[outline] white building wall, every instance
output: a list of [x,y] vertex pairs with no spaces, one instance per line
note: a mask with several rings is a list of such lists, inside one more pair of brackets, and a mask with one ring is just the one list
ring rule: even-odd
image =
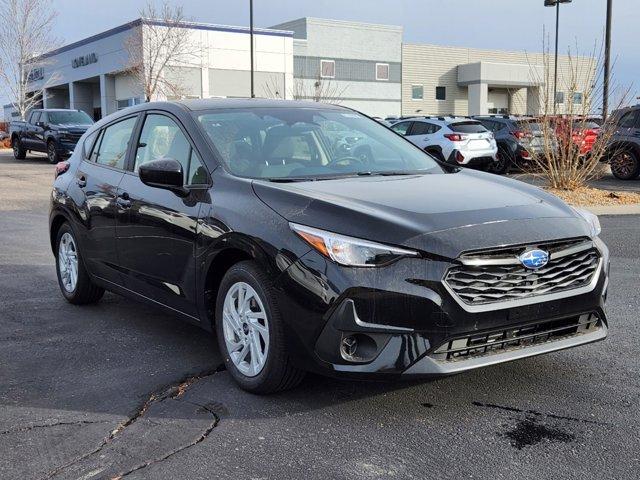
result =
[[[314,90],[313,85],[319,79],[321,60],[334,60],[336,64],[335,79],[321,79],[323,83],[328,84],[333,97],[337,96],[336,103],[358,109],[372,116],[399,115],[401,103],[401,86],[400,65],[402,57],[402,27],[323,19],[306,17],[277,25],[273,28],[293,30],[294,78],[290,90],[299,99],[312,99]],[[391,72],[398,72],[395,77],[388,80],[376,80],[375,71],[376,63],[389,63]]]
[[[424,44],[404,44],[402,58],[402,111],[404,115],[411,115],[418,111],[422,114],[443,115],[448,114],[469,115],[469,92],[468,87],[459,85],[458,66],[481,62],[488,62],[498,78],[507,79],[513,76],[522,77],[522,69],[531,70],[530,80],[534,80],[543,85],[552,80],[553,64],[553,56],[547,57],[540,53],[513,52],[496,50],[487,50]],[[567,55],[559,57],[558,72],[558,91],[568,92],[571,88],[570,83],[575,80],[578,90],[585,92],[589,90],[595,74],[595,59],[588,57],[575,57],[571,60]],[[514,85],[493,85],[489,84],[489,88],[507,88],[511,99],[510,106],[512,113],[539,113],[544,108],[543,103],[545,88],[552,90],[553,84],[541,87],[531,86],[522,91],[522,86]],[[420,100],[412,99],[412,85],[422,85],[424,90],[424,98]],[[435,86],[445,86],[447,93],[446,100],[435,100]],[[568,108],[568,98],[565,98],[565,103],[558,108],[558,113],[564,113]],[[580,73],[576,76],[571,76],[571,71]],[[509,73],[512,65],[513,72]]]

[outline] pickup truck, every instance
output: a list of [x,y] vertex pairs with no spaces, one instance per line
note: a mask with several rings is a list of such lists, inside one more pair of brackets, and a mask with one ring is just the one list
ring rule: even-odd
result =
[[89,115],[80,110],[58,109],[34,109],[29,114],[27,121],[11,121],[9,132],[13,151],[15,159],[24,159],[28,151],[46,152],[50,163],[56,163],[72,154],[79,139],[94,122]]

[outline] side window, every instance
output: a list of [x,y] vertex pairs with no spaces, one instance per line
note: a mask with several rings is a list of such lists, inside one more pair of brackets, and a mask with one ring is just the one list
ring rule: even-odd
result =
[[618,126],[622,128],[633,128],[635,123],[636,111],[630,111],[623,115],[618,122]]
[[391,129],[397,133],[398,133],[402,135],[406,135],[412,122],[401,122],[391,126]]
[[45,124],[49,123],[48,122],[48,114],[45,112],[41,112],[41,114],[39,120],[39,121],[44,123]]
[[198,154],[192,148],[191,152],[191,156],[187,178],[187,185],[199,185],[208,183],[208,175]]
[[34,125],[39,121],[40,121],[41,112],[35,112],[32,116],[31,121],[30,123]]
[[124,168],[126,153],[137,118],[138,117],[132,117],[109,126],[105,129],[101,136],[101,139],[97,153],[92,154],[92,160],[95,160],[99,164],[121,169]]
[[86,137],[83,143],[83,158],[87,160],[91,160],[90,159],[94,145],[100,131],[96,130],[90,134]]
[[200,184],[207,183],[207,174],[200,159],[192,149],[190,143],[176,122],[164,115],[158,114],[151,114],[146,117],[136,152],[134,171],[138,171],[140,166],[151,161],[163,158],[171,158],[181,163],[185,177],[185,184]]
[[429,123],[423,122],[414,122],[413,126],[410,132],[410,135],[426,135],[430,134],[434,132],[433,125]]

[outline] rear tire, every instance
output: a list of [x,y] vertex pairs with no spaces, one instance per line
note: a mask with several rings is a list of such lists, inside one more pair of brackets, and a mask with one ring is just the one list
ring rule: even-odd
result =
[[58,152],[56,143],[54,140],[50,140],[47,144],[47,156],[49,163],[53,164],[57,164],[61,159],[61,158]]
[[224,359],[226,367],[234,380],[241,388],[252,393],[265,394],[290,389],[298,385],[306,373],[294,366],[288,354],[285,342],[284,323],[276,301],[276,293],[271,280],[267,274],[253,261],[243,261],[231,267],[222,280],[217,296],[215,312],[215,328],[219,347]]
[[94,303],[100,300],[105,290],[93,284],[85,268],[75,235],[68,223],[64,223],[57,232],[55,245],[56,269],[60,290],[67,301],[78,305]]
[[623,150],[615,153],[610,160],[610,165],[612,173],[615,177],[621,180],[630,180],[640,176],[640,161],[637,154],[630,150]]
[[489,163],[488,171],[495,174],[502,175],[506,174],[510,169],[511,165],[511,161],[510,156],[507,152],[502,149],[499,149],[497,155],[497,161]]
[[18,160],[24,160],[26,157],[26,151],[24,148],[20,139],[16,137],[15,136],[12,140],[12,146],[14,158]]

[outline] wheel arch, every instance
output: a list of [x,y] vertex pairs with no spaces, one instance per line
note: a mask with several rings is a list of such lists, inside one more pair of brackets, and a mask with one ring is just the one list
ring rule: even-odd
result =
[[206,328],[215,329],[215,315],[216,301],[220,285],[225,274],[235,265],[243,261],[253,260],[268,272],[273,273],[275,268],[264,248],[253,241],[243,236],[231,236],[224,240],[208,257],[204,274],[201,292],[204,302],[202,311],[206,312]]
[[49,231],[50,243],[53,254],[57,256],[55,245],[58,232],[60,228],[65,222],[69,222],[67,216],[60,211],[56,211],[51,215],[50,220],[50,226]]
[[640,144],[634,142],[621,140],[610,143],[612,144],[607,148],[607,159],[609,159],[617,152],[624,150],[629,150],[636,155],[640,160]]

